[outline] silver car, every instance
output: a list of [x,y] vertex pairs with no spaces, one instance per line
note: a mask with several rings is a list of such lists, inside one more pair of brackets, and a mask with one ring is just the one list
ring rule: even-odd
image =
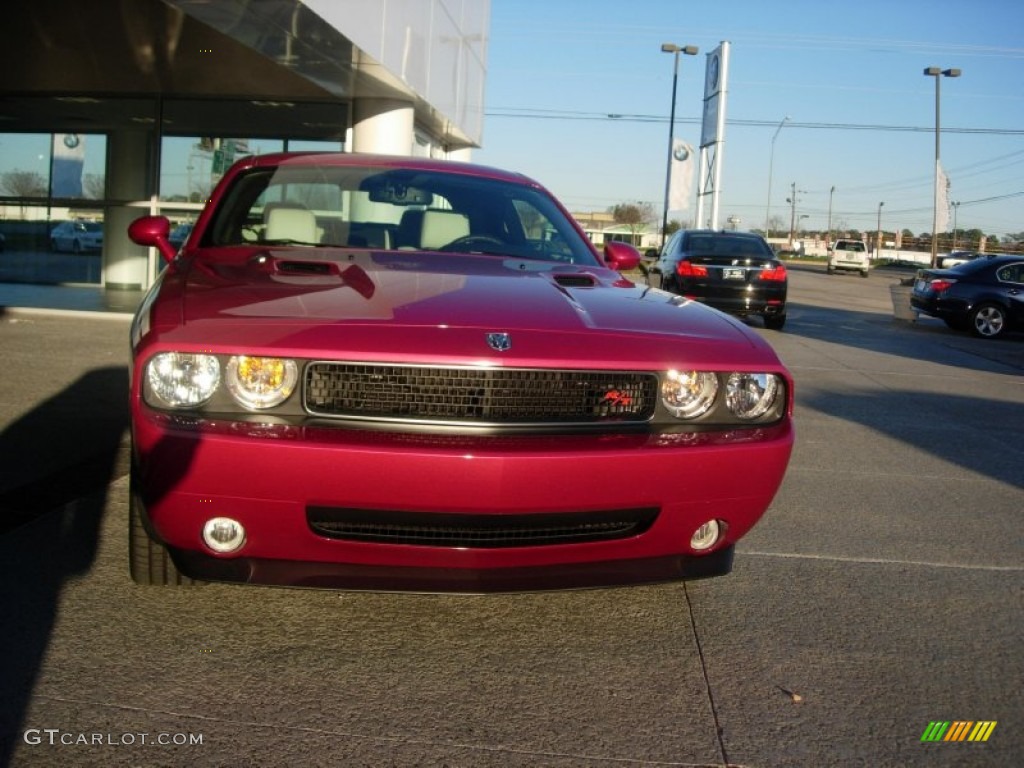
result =
[[50,244],[51,250],[78,253],[101,250],[103,241],[103,225],[97,222],[79,221],[66,221],[57,225],[50,233]]

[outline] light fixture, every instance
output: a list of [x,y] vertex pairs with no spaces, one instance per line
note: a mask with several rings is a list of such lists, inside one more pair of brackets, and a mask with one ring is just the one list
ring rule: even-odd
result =
[[666,174],[663,222],[661,244],[663,249],[667,238],[668,214],[673,154],[674,128],[679,61],[679,54],[692,55],[698,55],[699,47],[690,45],[682,46],[671,43],[663,43],[660,51],[674,54],[674,62],[669,129],[669,138],[666,165]]

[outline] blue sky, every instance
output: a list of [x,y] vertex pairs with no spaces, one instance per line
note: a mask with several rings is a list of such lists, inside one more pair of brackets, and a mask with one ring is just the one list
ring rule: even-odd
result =
[[[547,186],[574,211],[603,210],[619,202],[649,201],[660,213],[664,192],[673,56],[660,51],[662,42],[700,46],[698,56],[681,56],[674,136],[699,144],[706,54],[728,40],[731,52],[719,222],[738,216],[741,229],[763,227],[768,199],[768,168],[773,153],[771,214],[789,221],[791,184],[797,184],[797,212],[806,228],[826,228],[831,187],[834,225],[874,231],[881,201],[883,228],[931,232],[936,80],[923,74],[924,67],[960,68],[962,77],[941,79],[941,162],[951,181],[950,199],[958,202],[956,226],[1000,235],[1024,230],[1024,4],[1017,0],[978,0],[974,2],[875,0],[839,4],[820,0],[690,2],[657,0],[564,2],[553,0],[492,0],[483,148],[473,151],[473,161],[525,172]],[[791,118],[779,134],[772,154],[772,138],[784,117]],[[695,207],[673,218],[693,219]]]

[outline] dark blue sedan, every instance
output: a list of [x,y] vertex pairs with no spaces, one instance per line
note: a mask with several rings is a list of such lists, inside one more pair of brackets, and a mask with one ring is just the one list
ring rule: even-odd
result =
[[918,272],[911,298],[911,306],[920,312],[943,320],[950,327],[957,330],[969,330],[979,337],[997,338],[1014,328],[1024,328],[1024,256],[1001,255],[979,257],[948,269],[925,269]]

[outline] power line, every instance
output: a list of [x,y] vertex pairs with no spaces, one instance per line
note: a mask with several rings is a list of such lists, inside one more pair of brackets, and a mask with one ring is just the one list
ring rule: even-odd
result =
[[[521,119],[626,122],[639,123],[668,123],[668,118],[662,115],[621,113],[605,113],[561,110],[504,108],[495,108],[485,111],[486,117]],[[819,130],[836,130],[934,133],[934,126],[914,126],[898,125],[791,121],[786,124],[789,129],[801,128]],[[942,133],[961,134],[1015,136],[1024,136],[1024,129],[995,128],[953,127],[941,127]],[[727,119],[727,125],[738,126],[775,128],[778,120],[737,119]],[[698,125],[702,123],[702,119],[694,117],[677,117],[675,122]]]

